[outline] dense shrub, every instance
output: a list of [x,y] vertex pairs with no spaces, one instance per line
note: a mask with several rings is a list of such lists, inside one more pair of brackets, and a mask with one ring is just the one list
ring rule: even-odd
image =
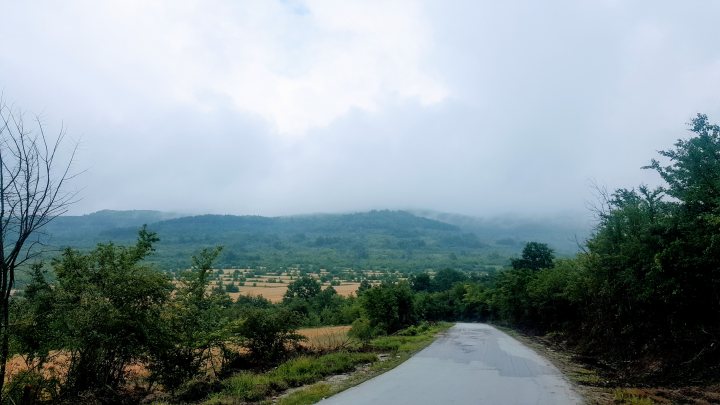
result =
[[373,328],[377,328],[380,332],[389,334],[414,323],[415,319],[415,312],[413,300],[413,293],[408,283],[404,282],[393,283],[385,282],[378,286],[375,286],[365,291],[360,298],[360,300],[364,313]]
[[277,308],[247,308],[239,320],[233,322],[229,327],[230,337],[242,346],[249,350],[251,359],[258,364],[269,364],[282,358],[292,346],[297,345],[299,341],[304,340],[304,336],[297,334],[296,330],[300,322],[297,314],[283,307]]
[[168,278],[158,271],[141,264],[142,259],[152,252],[152,246],[157,237],[143,228],[140,232],[136,245],[131,247],[120,247],[113,244],[101,244],[87,254],[68,248],[53,263],[55,278],[52,288],[38,267],[25,298],[17,303],[18,318],[33,322],[30,329],[19,329],[15,339],[19,346],[43,363],[50,349],[62,349],[69,355],[69,366],[59,393],[65,398],[83,396],[116,402],[125,381],[125,367],[133,362],[145,359],[158,330],[158,320],[172,288]]

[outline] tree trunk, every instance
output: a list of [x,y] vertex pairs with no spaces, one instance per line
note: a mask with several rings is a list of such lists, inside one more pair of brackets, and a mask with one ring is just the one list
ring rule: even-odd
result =
[[0,327],[0,334],[2,334],[2,341],[0,351],[0,403],[4,402],[4,387],[6,371],[6,367],[9,355],[9,327],[8,329],[9,321],[9,300],[4,303],[2,310],[2,324]]
[[0,333],[2,341],[0,345],[0,403],[4,403],[4,388],[6,372],[6,367],[9,354],[9,293],[11,288],[9,273],[4,267],[2,270],[2,281],[0,287],[0,305],[2,313],[0,316]]

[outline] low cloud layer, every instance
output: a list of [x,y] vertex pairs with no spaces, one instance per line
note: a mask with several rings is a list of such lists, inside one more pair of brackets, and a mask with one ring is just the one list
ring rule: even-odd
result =
[[720,11],[718,2],[575,0],[543,2],[524,1],[482,1],[452,2],[212,1],[6,2],[0,32],[0,84],[4,97],[29,112],[40,113],[51,130],[64,121],[70,136],[81,142],[77,168],[88,170],[75,181],[83,197],[72,212],[83,213],[105,208],[272,215],[385,208],[422,208],[485,216],[501,213],[544,214],[585,211],[595,181],[610,188],[658,182],[656,175],[638,168],[686,133],[684,124],[701,111],[720,121],[720,49],[715,45],[720,29],[713,19]]

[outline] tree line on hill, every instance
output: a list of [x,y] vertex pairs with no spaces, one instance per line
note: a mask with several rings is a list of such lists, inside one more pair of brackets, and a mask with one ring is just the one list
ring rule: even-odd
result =
[[[530,227],[516,224],[509,228],[493,223],[476,223],[461,222],[458,226],[401,211],[376,210],[364,213],[267,218],[254,216],[213,215],[167,218],[161,212],[129,211],[114,212],[103,211],[88,215],[59,217],[49,224],[45,232],[50,236],[44,241],[56,246],[67,246],[88,250],[94,247],[96,243],[110,240],[127,244],[133,243],[138,227],[145,223],[163,239],[149,260],[168,272],[187,268],[187,258],[201,248],[223,245],[224,249],[216,261],[216,266],[228,268],[266,268],[273,271],[281,271],[289,267],[317,267],[333,270],[348,268],[419,271],[449,267],[471,271],[482,271],[505,264],[509,257],[519,252],[524,242],[539,232]],[[555,227],[548,225],[542,228],[554,240],[571,241],[574,231],[566,227]],[[574,253],[576,250],[562,249]]]

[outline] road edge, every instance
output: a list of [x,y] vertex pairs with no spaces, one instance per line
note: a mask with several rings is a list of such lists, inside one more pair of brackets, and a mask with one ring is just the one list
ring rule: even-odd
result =
[[584,365],[573,360],[574,353],[564,350],[558,350],[552,347],[537,336],[529,335],[505,325],[501,325],[489,323],[491,325],[534,351],[539,355],[546,359],[558,369],[576,393],[583,399],[585,404],[590,405],[612,404],[615,403],[613,390],[606,386],[608,382],[603,380],[596,371],[591,369]]
[[[311,404],[324,400],[381,375],[395,368],[411,358],[429,346],[456,324],[454,323],[446,322],[438,324],[439,330],[435,331],[427,340],[423,340],[414,350],[405,352],[398,352],[384,361],[378,361],[372,364],[368,367],[359,369],[354,372],[349,373],[349,377],[340,381],[336,381],[338,375],[329,376],[322,380],[280,395],[274,398],[271,403],[281,405],[290,404],[294,405]],[[307,394],[309,402],[303,401],[303,394]],[[315,397],[312,393],[318,393]]]

